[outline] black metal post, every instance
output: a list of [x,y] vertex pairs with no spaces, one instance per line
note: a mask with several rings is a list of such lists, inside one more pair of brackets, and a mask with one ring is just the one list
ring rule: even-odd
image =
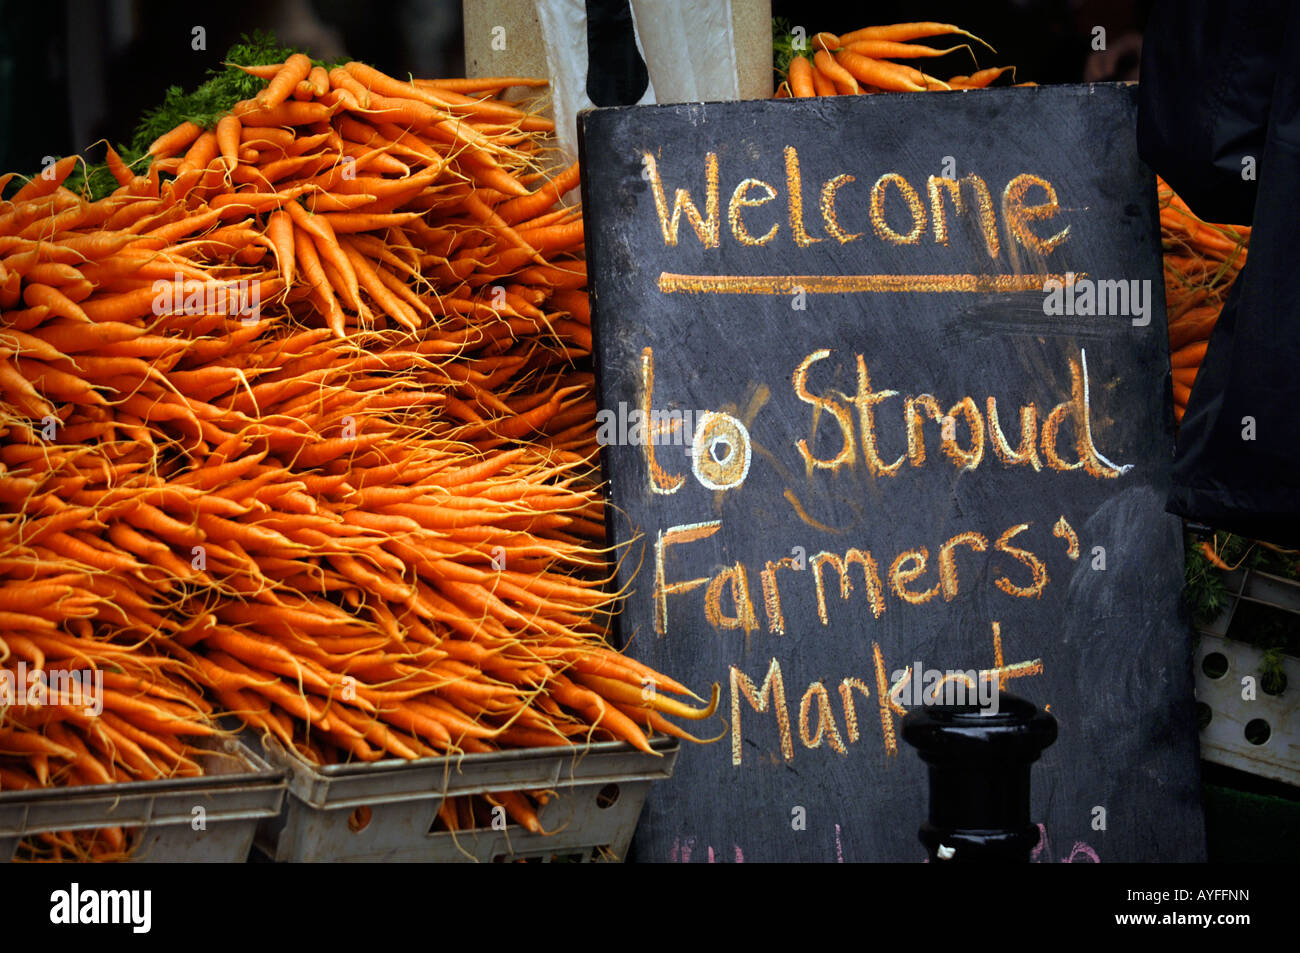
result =
[[922,824],[918,835],[933,861],[1027,863],[1040,834],[1030,819],[1030,765],[1057,738],[1057,722],[1051,714],[1039,711],[1032,702],[1001,692],[996,715],[977,705],[929,705],[909,712],[902,722],[902,737],[916,748],[928,766],[930,797],[928,820]]

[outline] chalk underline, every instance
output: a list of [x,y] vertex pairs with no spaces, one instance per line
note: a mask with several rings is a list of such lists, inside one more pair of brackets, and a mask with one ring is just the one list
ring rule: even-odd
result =
[[[1066,276],[1057,274],[1007,275],[968,274],[893,275],[877,274],[843,275],[693,275],[662,272],[658,280],[659,291],[666,293],[763,294],[828,293],[911,292],[943,293],[950,292],[999,293],[1033,291],[1044,291],[1045,282],[1054,281],[1067,285]],[[1083,273],[1072,273],[1071,278],[1077,282]]]

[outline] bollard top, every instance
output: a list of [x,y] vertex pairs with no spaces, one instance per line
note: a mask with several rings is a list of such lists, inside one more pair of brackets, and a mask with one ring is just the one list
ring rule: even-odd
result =
[[912,710],[903,720],[902,733],[905,740],[918,749],[922,758],[929,763],[948,763],[991,759],[1006,760],[1028,764],[1038,759],[1041,751],[1053,743],[1057,736],[1057,721],[1050,713],[1039,711],[1032,702],[1015,695],[999,693],[998,712],[990,713],[979,705],[934,705]]

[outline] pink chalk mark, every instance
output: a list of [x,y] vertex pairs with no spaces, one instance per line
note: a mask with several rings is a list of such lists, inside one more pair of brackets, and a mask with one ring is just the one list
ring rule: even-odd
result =
[[[670,863],[690,863],[696,840],[695,836],[683,837],[679,836],[674,838],[673,844],[670,850]],[[712,846],[708,846],[706,849],[707,863],[721,862]],[[741,848],[737,845],[733,845],[735,862],[744,863],[744,856]]]
[[[1101,863],[1098,853],[1084,841],[1076,841],[1068,856],[1062,857],[1059,862],[1066,863],[1086,862]],[[1033,848],[1031,855],[1031,862],[1038,863],[1050,862],[1051,853],[1050,844],[1045,825],[1037,823],[1040,834],[1038,845]]]
[[1048,843],[1048,839],[1046,829],[1043,823],[1037,823],[1040,835],[1038,844],[1033,849],[1031,853],[1031,862],[1042,862],[1042,855],[1046,852],[1050,857],[1050,851],[1047,851]]
[[[1074,845],[1069,855],[1061,860],[1064,863],[1073,863],[1080,862],[1101,863],[1099,856],[1086,842],[1078,841]],[[1076,860],[1081,855],[1085,860]]]
[[837,863],[844,863],[841,836],[841,828],[838,822],[835,826],[836,852],[837,858]]

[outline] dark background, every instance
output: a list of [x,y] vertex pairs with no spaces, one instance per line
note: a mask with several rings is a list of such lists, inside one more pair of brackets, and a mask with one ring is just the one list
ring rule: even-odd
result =
[[[158,104],[169,84],[193,89],[242,33],[273,28],[281,42],[322,58],[351,55],[394,75],[461,76],[463,68],[461,0],[223,0],[219,5],[127,0],[0,0],[0,170],[33,171],[46,155],[63,156],[105,138],[127,142],[142,111]],[[859,4],[810,0],[773,0],[773,15],[804,26],[810,36],[821,29],[843,32],[867,25],[916,20],[936,20],[960,25],[990,42],[999,53],[980,52],[980,66],[1016,64],[1018,81],[1054,83],[1136,78],[1137,50],[1151,0],[990,0],[978,4],[921,0]],[[934,63],[941,75],[972,72],[970,57],[961,52]],[[1106,27],[1108,52],[1091,50],[1092,29]],[[192,28],[206,29],[206,51],[191,49]],[[93,150],[90,157],[100,161],[103,151]]]
[[[62,156],[102,139],[128,141],[142,112],[160,103],[168,85],[179,85],[188,91],[203,81],[209,69],[218,68],[228,48],[253,29],[274,30],[278,40],[321,59],[351,56],[397,76],[463,76],[461,2],[455,0],[223,0],[218,4],[163,3],[158,0],[0,0],[0,169],[31,172],[45,155]],[[197,25],[206,29],[206,51],[192,49],[192,30]],[[92,159],[102,160],[102,150],[91,150]]]

